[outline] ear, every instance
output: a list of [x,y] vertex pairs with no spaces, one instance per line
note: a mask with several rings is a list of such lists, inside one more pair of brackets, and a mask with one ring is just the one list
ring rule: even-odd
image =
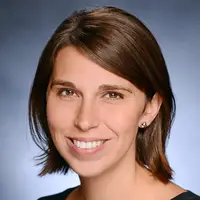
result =
[[143,113],[142,113],[141,117],[139,121],[139,127],[140,127],[142,123],[146,123],[147,126],[149,126],[153,120],[154,120],[157,115],[159,111],[163,101],[162,100],[162,99],[158,93],[155,93],[152,99],[146,102],[145,108]]

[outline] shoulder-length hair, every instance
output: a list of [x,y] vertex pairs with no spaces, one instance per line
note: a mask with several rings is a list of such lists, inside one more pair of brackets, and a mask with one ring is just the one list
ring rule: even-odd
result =
[[153,35],[143,23],[139,19],[123,10],[113,7],[103,7],[90,10],[82,10],[74,13],[62,22],[55,31],[44,49],[40,58],[30,94],[29,105],[29,117],[30,131],[34,141],[43,152],[38,158],[38,164],[42,164],[43,168],[39,175],[42,176],[48,173],[60,172],[66,174],[70,167],[60,155],[54,145],[50,135],[46,114],[46,95],[47,89],[54,65],[54,62],[58,52],[63,48],[70,45],[74,47],[94,62],[103,68],[121,77],[125,78],[146,94],[147,99],[150,101],[155,93],[159,94],[163,101],[158,114],[154,120],[147,128],[143,129],[139,128],[136,140],[136,160],[142,166],[147,168],[152,172],[153,176],[165,183],[172,179],[172,172],[166,156],[166,143],[175,114],[175,102],[172,90],[170,84],[169,76],[163,56],[159,46]]

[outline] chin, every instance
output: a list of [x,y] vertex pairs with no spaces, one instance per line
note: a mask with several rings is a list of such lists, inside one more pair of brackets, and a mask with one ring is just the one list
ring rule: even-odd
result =
[[71,159],[71,163],[68,159],[68,163],[71,169],[76,173],[82,178],[92,178],[97,177],[101,175],[107,171],[109,167],[109,162],[104,161],[100,159],[101,160],[95,160],[91,161],[85,160],[74,160],[73,158],[73,162]]
[[87,161],[84,164],[83,160],[82,162],[79,163],[81,164],[69,166],[81,177],[84,178],[91,178],[100,176],[106,169],[106,166],[102,166],[102,162],[100,165],[100,162],[94,163],[93,164]]

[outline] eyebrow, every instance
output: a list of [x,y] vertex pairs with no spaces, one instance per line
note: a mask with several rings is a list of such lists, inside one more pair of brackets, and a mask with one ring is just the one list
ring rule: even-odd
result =
[[100,88],[98,89],[103,90],[122,90],[126,91],[130,93],[133,93],[133,91],[129,88],[119,85],[112,85],[108,84],[104,84],[98,87]]
[[53,80],[50,86],[50,88],[54,87],[54,86],[58,85],[66,87],[70,87],[76,89],[77,89],[74,83],[73,83],[69,81],[57,80]]
[[[98,89],[101,90],[107,90],[105,91],[114,90],[123,90],[128,92],[132,94],[133,92],[130,88],[119,85],[107,84],[102,84],[104,85],[100,85]],[[68,87],[72,88],[77,89],[77,88],[73,82],[61,80],[53,80],[50,86],[50,88],[51,88],[56,85],[65,86],[63,87]]]

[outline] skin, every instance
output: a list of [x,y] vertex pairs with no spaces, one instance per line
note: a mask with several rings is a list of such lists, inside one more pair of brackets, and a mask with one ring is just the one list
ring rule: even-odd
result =
[[[182,191],[179,187],[171,183],[166,186],[153,178],[148,170],[139,166],[135,160],[135,142],[138,128],[144,121],[149,125],[153,120],[159,111],[160,106],[162,102],[161,98],[156,94],[151,101],[147,101],[144,93],[136,88],[132,83],[104,69],[87,58],[73,47],[66,47],[58,53],[47,93],[47,118],[52,138],[55,145],[60,154],[70,166],[80,177],[81,186],[72,192],[67,199],[71,200],[76,199],[99,200],[122,199],[122,197],[127,200],[132,199],[158,199],[162,197],[158,191],[166,193],[169,199]],[[95,154],[91,155],[80,155],[71,150],[69,143],[71,137],[75,137],[87,139],[107,139],[103,149]]]

